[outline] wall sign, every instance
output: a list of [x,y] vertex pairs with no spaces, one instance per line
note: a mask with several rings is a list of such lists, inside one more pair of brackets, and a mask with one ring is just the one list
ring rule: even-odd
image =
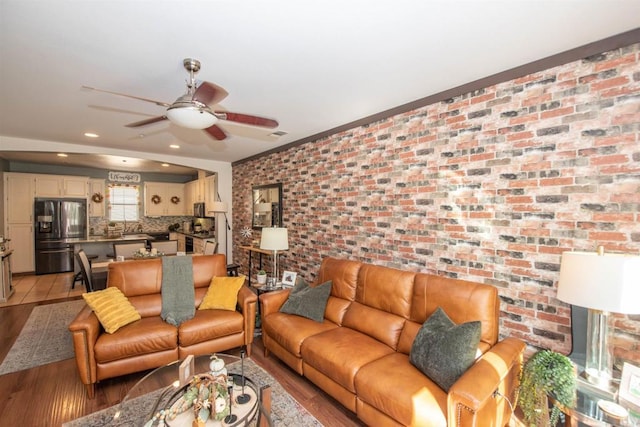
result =
[[140,174],[136,173],[119,172],[109,171],[108,176],[109,181],[115,182],[130,183],[140,183]]

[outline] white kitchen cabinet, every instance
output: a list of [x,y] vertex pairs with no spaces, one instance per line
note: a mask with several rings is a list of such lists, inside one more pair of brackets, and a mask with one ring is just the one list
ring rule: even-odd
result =
[[[105,179],[89,179],[89,190],[88,211],[90,217],[105,217],[105,209],[106,203],[105,194],[106,196],[105,187]],[[94,196],[98,194],[102,196],[102,202],[97,202],[93,200]]]
[[67,197],[86,198],[87,196],[88,182],[88,177],[36,174],[32,174],[35,181],[35,197]]
[[34,237],[32,224],[7,224],[5,237],[10,240],[7,246],[14,251],[11,257],[11,269],[13,273],[32,272],[35,270],[34,265]]
[[4,175],[4,192],[5,198],[4,202],[5,208],[5,220],[7,224],[33,224],[33,203],[34,199],[33,180],[32,174],[13,173],[7,172]]
[[7,243],[7,247],[14,250],[10,260],[13,273],[30,272],[34,271],[34,246],[33,223],[34,181],[32,174],[13,173],[7,172],[4,176],[4,188],[5,224],[4,237],[11,240]]
[[203,179],[203,188],[205,207],[206,209],[210,209],[213,205],[213,203],[217,201],[217,192],[216,175],[212,175]]
[[187,214],[185,199],[185,185],[177,183],[169,183],[147,182],[144,186],[144,210],[145,216],[182,216]]

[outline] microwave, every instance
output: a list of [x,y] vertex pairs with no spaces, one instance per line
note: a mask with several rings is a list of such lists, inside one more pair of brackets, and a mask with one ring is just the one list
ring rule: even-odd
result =
[[205,203],[203,202],[197,202],[199,203],[194,203],[194,208],[193,215],[194,217],[203,218],[206,216]]

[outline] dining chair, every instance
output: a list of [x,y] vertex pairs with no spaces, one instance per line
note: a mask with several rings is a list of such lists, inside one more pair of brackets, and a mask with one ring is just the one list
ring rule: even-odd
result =
[[93,277],[90,263],[88,258],[86,254],[82,248],[76,254],[76,258],[79,263],[80,269],[87,292],[93,292],[95,289],[93,283]]
[[116,260],[120,256],[127,258],[132,258],[135,253],[141,249],[146,247],[145,242],[141,241],[142,242],[128,243],[113,243]]
[[204,247],[203,253],[204,255],[208,255],[215,254],[216,249],[218,245],[217,241],[207,240]]
[[157,249],[157,251],[167,255],[171,254],[172,255],[177,253],[178,249],[178,240],[169,240],[167,241],[151,241],[151,249]]

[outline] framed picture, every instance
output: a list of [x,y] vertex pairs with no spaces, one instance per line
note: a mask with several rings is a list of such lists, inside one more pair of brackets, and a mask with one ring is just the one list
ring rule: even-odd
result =
[[297,273],[289,271],[285,271],[283,272],[282,285],[285,287],[293,287],[295,284]]
[[619,398],[629,403],[638,408],[640,408],[640,368],[624,361],[622,372],[621,382],[619,392]]

